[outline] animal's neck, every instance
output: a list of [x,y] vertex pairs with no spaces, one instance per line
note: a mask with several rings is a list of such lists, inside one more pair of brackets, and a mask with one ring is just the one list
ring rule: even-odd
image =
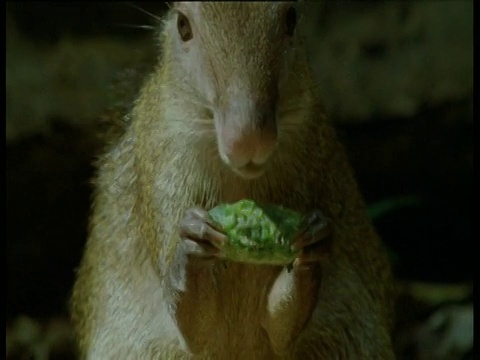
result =
[[[208,208],[219,203],[231,203],[246,198],[265,203],[277,203],[281,205],[297,205],[294,199],[307,193],[305,189],[310,181],[310,171],[300,171],[299,166],[308,166],[305,160],[298,159],[294,149],[287,155],[291,158],[285,158],[288,150],[277,149],[279,153],[274,153],[272,158],[268,164],[264,174],[255,179],[247,180],[235,173],[224,164],[218,155],[212,156],[203,156],[193,155],[201,153],[201,146],[196,151],[195,147],[185,160],[189,165],[190,176],[198,180],[193,183],[203,200],[198,204]],[[297,163],[296,167],[292,166],[290,162]]]

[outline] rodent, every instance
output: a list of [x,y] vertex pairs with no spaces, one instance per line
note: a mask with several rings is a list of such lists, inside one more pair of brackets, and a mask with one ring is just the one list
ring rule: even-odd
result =
[[[306,58],[302,34],[302,2],[175,2],[165,18],[160,36],[162,51],[158,64],[143,86],[129,116],[131,120],[124,133],[104,152],[99,161],[88,240],[73,289],[71,310],[81,358],[96,359],[231,359],[392,359],[393,355],[390,334],[393,316],[391,274],[388,260],[382,244],[368,218],[365,204],[344,151],[325,115]],[[314,217],[297,243],[304,250],[291,268],[269,265],[251,265],[226,261],[218,256],[217,241],[229,241],[205,219],[205,211],[221,203],[233,202],[245,198],[288,207]]]

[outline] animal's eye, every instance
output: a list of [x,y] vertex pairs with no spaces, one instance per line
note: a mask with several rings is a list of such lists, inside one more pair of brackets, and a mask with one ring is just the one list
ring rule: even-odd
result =
[[287,10],[285,14],[285,22],[286,34],[289,36],[293,36],[295,30],[297,19],[297,15],[295,7],[291,6],[287,9]]
[[192,39],[193,35],[190,24],[188,19],[184,14],[180,13],[178,14],[177,23],[177,28],[180,36],[183,41],[185,42],[191,39]]

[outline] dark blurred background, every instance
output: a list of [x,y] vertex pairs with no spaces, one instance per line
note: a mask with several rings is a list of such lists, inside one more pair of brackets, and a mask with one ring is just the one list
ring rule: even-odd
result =
[[[473,1],[352,1],[307,2],[311,16],[308,26],[309,58],[321,87],[327,111],[347,149],[376,226],[388,246],[399,288],[399,320],[394,337],[400,359],[472,359],[473,315],[472,295],[473,255],[471,232],[473,165]],[[7,358],[71,358],[71,332],[67,318],[67,301],[85,240],[92,187],[93,161],[102,145],[97,133],[99,116],[120,100],[134,96],[135,83],[127,96],[115,85],[133,71],[138,79],[148,69],[155,60],[158,44],[153,27],[167,8],[166,4],[150,2],[113,3],[7,2],[6,11],[7,303]]]

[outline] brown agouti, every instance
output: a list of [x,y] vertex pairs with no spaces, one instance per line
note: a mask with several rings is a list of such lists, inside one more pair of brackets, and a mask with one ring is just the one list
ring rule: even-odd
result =
[[[392,320],[391,275],[385,251],[367,216],[366,208],[343,150],[324,115],[307,62],[302,35],[302,3],[278,2],[176,2],[166,16],[160,38],[162,53],[157,66],[144,85],[129,117],[131,121],[124,133],[107,150],[100,159],[89,236],[72,295],[72,313],[81,357],[91,359],[163,359],[186,358],[223,359],[393,359],[390,334]],[[218,249],[228,238],[209,221],[206,211],[221,203],[233,202],[244,198],[289,207],[304,214],[308,220],[294,244],[302,253],[291,266],[257,265],[224,261]]]

